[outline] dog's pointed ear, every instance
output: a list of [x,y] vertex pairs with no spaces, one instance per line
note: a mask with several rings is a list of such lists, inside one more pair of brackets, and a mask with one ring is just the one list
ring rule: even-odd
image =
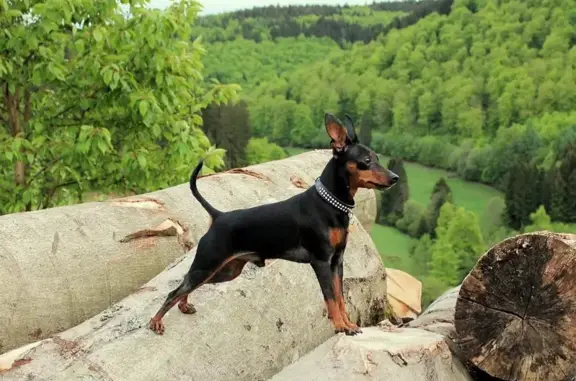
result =
[[347,114],[345,114],[344,118],[344,122],[347,132],[348,137],[353,144],[357,144],[359,142],[358,137],[356,133],[354,124],[352,118]]
[[333,115],[327,112],[325,114],[325,127],[327,132],[331,139],[331,145],[334,150],[339,152],[343,151],[349,140],[347,130],[341,121]]

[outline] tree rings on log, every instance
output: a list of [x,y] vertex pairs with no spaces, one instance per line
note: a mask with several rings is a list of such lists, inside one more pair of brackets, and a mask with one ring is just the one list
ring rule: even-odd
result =
[[455,320],[456,338],[464,356],[473,364],[490,375],[503,380],[532,381],[560,381],[572,379],[576,369],[576,235],[538,232],[520,235],[507,239],[490,249],[479,261],[462,283],[455,309]]

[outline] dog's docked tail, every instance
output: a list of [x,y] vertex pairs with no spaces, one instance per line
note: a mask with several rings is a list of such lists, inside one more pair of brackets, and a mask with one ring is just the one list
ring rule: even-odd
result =
[[204,164],[202,159],[194,170],[190,178],[190,188],[193,195],[214,220],[219,216],[222,212],[218,210],[208,203],[204,198],[199,192],[196,183],[197,178]]

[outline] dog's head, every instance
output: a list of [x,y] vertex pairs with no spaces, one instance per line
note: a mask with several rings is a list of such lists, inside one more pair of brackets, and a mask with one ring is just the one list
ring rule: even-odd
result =
[[338,162],[345,166],[351,190],[355,193],[358,188],[379,189],[386,189],[391,187],[398,181],[399,176],[381,165],[378,156],[373,150],[359,142],[352,119],[346,114],[344,118],[344,123],[330,113],[325,113],[325,124],[326,130],[331,140],[331,146],[334,156]]

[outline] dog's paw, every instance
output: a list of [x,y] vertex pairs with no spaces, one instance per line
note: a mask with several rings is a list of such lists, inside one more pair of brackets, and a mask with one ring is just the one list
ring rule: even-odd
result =
[[179,303],[178,306],[179,309],[182,313],[187,314],[193,314],[197,312],[196,308],[190,303]]
[[353,336],[361,332],[361,331],[356,325],[355,328],[354,328],[344,323],[340,324],[334,324],[335,333],[344,333],[348,336]]
[[359,327],[355,324],[351,323],[348,327],[348,332],[347,330],[346,335],[351,335],[351,336],[359,334],[363,333],[362,332],[361,328]]
[[165,328],[163,323],[161,319],[156,319],[152,318],[149,323],[149,328],[157,334],[159,335],[163,335]]

